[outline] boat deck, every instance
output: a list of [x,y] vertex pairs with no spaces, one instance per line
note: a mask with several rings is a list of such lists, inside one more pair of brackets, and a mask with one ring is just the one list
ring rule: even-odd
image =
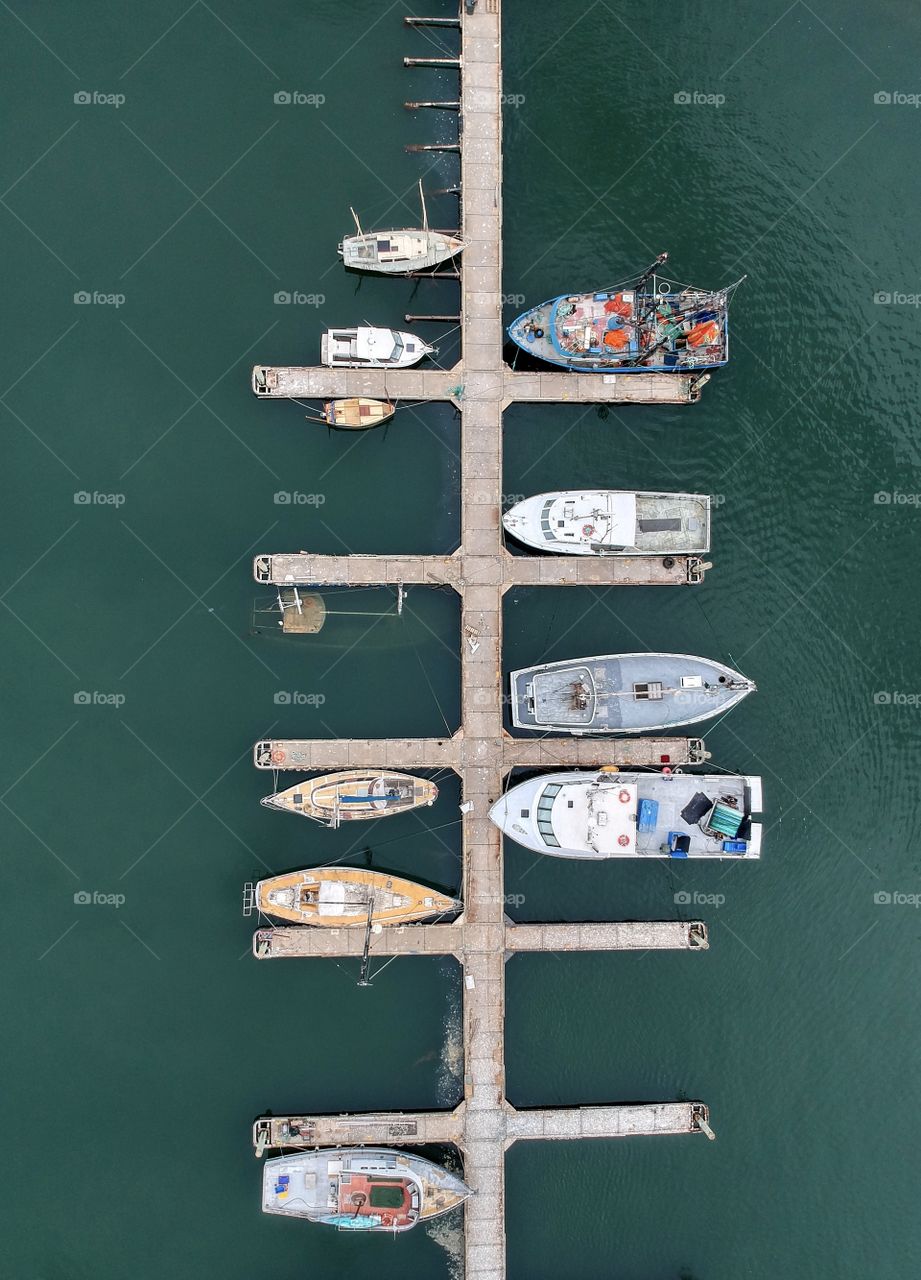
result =
[[580,663],[552,665],[543,669],[530,668],[511,674],[511,688],[516,726],[530,730],[611,733],[663,732],[663,724],[674,728],[700,719],[715,718],[739,701],[742,695],[727,667],[691,655],[653,653],[643,654],[600,655]]

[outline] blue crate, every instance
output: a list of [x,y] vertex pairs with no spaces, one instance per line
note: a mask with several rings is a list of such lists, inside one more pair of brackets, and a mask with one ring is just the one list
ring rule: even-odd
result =
[[637,826],[640,833],[650,833],[654,831],[658,820],[659,802],[654,800],[646,799],[641,799],[638,808]]

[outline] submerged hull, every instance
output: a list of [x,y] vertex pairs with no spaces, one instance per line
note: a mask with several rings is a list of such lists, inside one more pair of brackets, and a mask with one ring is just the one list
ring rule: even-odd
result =
[[557,857],[595,860],[611,858],[759,858],[763,826],[753,818],[762,811],[761,778],[748,776],[624,772],[611,769],[598,772],[573,771],[544,774],[512,787],[490,810],[490,819],[505,835],[529,850]]
[[338,826],[341,822],[375,819],[433,804],[439,794],[435,784],[423,778],[387,770],[354,769],[340,771],[304,781],[262,799],[263,806],[311,818],[330,826]]
[[462,905],[459,901],[411,880],[368,869],[331,866],[304,870],[277,876],[258,882],[255,887],[254,904],[260,913],[296,924],[333,928],[367,925],[370,911],[370,923],[384,926],[410,923],[459,912]]
[[755,689],[755,685],[732,668],[706,658],[670,653],[630,653],[543,664],[510,673],[512,724],[517,728],[542,732],[555,731],[573,734],[609,734],[656,733],[724,714]]
[[341,429],[358,430],[374,427],[387,421],[394,416],[396,406],[392,403],[364,397],[353,397],[324,402],[324,416],[328,425]]
[[409,1152],[369,1147],[340,1147],[268,1159],[263,1170],[262,1210],[267,1213],[297,1217],[347,1230],[400,1233],[460,1206],[472,1191],[459,1177],[442,1167]]
[[708,495],[617,490],[569,490],[534,495],[517,503],[502,516],[503,528],[519,542],[543,553],[591,556],[632,556],[699,555],[709,551],[711,499]]

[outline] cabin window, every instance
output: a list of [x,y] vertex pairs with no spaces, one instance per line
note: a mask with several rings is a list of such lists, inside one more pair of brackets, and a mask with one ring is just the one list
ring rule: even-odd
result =
[[554,800],[562,788],[562,784],[548,784],[539,798],[536,814],[538,830],[544,843],[550,847],[561,847],[553,831],[551,816]]

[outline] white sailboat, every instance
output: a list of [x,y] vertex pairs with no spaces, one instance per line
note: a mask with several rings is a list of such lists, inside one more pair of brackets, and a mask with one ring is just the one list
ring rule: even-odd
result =
[[396,275],[428,270],[450,259],[463,250],[465,242],[458,236],[430,229],[421,180],[419,190],[424,224],[419,228],[364,232],[354,208],[351,212],[356,225],[357,235],[344,237],[337,250],[345,266],[352,270]]

